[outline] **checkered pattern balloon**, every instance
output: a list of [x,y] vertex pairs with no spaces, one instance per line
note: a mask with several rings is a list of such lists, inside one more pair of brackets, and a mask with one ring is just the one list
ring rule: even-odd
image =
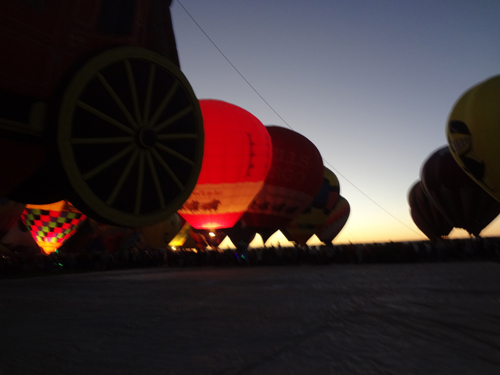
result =
[[87,217],[80,212],[47,210],[38,208],[26,208],[21,216],[24,223],[30,231],[33,237],[39,246],[46,250],[44,246],[51,247],[55,250],[60,246],[75,233],[78,227]]

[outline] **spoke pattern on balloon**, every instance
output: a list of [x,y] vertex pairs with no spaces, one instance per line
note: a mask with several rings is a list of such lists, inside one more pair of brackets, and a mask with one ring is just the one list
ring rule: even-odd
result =
[[148,123],[152,124],[156,123],[159,117],[164,111],[172,99],[179,86],[179,82],[175,81],[167,93],[162,100],[152,117],[148,122]]
[[146,158],[148,163],[149,169],[151,173],[156,192],[159,200],[159,205],[162,209],[165,205],[165,201],[161,186],[155,166],[150,152],[149,152],[147,153],[146,154]]
[[103,86],[124,115],[127,119],[132,127],[135,129],[139,128],[138,127],[137,123],[135,121],[132,117],[130,113],[125,106],[122,101],[104,77],[99,71],[96,75],[100,82]]
[[137,90],[133,74],[131,65],[129,60],[125,60],[124,62],[127,78],[128,83],[130,90],[131,97],[136,121],[137,124],[142,125],[142,119],[140,115],[139,103]]
[[189,139],[196,139],[199,137],[195,134],[183,133],[179,134],[164,134],[158,135],[158,139],[161,140],[170,140]]
[[188,158],[177,152],[161,144],[158,144],[157,147],[159,149],[174,156],[179,159],[190,165],[194,165],[194,162]]
[[181,182],[173,172],[172,170],[156,150],[152,149],[151,152],[152,153],[163,168],[168,174],[180,189],[184,188],[183,184]]
[[151,99],[156,71],[156,66],[154,65],[150,65],[150,70],[149,74],[145,99],[144,109],[142,118],[143,124],[147,124],[149,121],[150,108],[151,104]]
[[193,107],[192,106],[188,106],[174,115],[170,117],[166,120],[154,126],[153,129],[158,132],[161,131],[165,130],[165,128],[176,122],[193,111]]
[[108,159],[90,171],[86,173],[82,176],[84,180],[88,180],[100,173],[111,166],[119,160],[131,152],[132,152],[135,147],[135,145],[134,144],[130,144],[120,152],[116,154],[112,157]]
[[115,186],[111,194],[107,200],[106,202],[108,205],[112,205],[123,186],[126,179],[129,175],[134,164],[138,156],[139,151],[135,150],[134,151],[129,160],[126,166],[122,172],[120,177]]
[[134,141],[134,137],[129,137],[123,136],[125,137],[118,137],[96,138],[75,138],[71,139],[71,143],[75,145],[78,144],[90,144],[88,145],[95,144],[93,145],[102,144],[110,144],[129,143]]
[[137,186],[135,204],[134,212],[137,216],[140,212],[141,205],[144,177],[144,153],[141,152],[139,155]]
[[105,121],[119,129],[131,135],[134,135],[134,130],[133,130],[129,127],[114,119],[93,107],[81,101],[78,101],[77,104],[80,107],[95,115],[97,117]]

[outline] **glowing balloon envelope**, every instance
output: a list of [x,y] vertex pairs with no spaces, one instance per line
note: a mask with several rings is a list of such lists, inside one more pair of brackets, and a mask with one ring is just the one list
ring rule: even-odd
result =
[[446,130],[448,143],[454,158],[464,171],[484,189],[497,200],[500,201],[500,149],[499,145],[500,139],[500,74],[478,84],[464,93],[455,104],[449,116]]
[[30,231],[32,236],[45,253],[49,254],[55,251],[68,239],[75,233],[78,227],[87,217],[73,207],[68,201],[61,201],[55,203],[44,205],[27,205],[21,216],[23,222]]
[[204,155],[201,170],[197,184],[191,195],[178,212],[193,228],[212,230],[222,228],[230,228],[239,220],[255,196],[261,189],[270,167],[272,155],[272,143],[266,127],[254,116],[245,110],[232,104],[216,100],[199,100],[204,123],[205,137]]
[[[323,180],[323,164],[321,156],[315,145],[305,137],[294,131],[279,126],[266,126],[272,141],[273,153],[272,164],[261,191],[256,196],[242,218],[243,226],[278,230],[283,227],[291,220],[310,205],[320,188]],[[262,234],[261,230],[256,231]]]

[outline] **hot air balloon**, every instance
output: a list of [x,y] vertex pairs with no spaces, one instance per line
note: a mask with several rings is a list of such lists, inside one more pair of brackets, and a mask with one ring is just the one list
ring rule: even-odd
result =
[[27,205],[21,216],[23,222],[30,231],[32,236],[45,253],[49,254],[55,251],[68,239],[75,233],[78,227],[87,217],[73,207],[73,205],[67,201],[61,201],[55,203],[44,205]]
[[241,219],[243,227],[253,227],[264,238],[282,228],[303,210],[310,205],[320,188],[323,180],[323,164],[321,156],[315,145],[305,137],[294,131],[279,126],[266,126],[272,140],[273,154],[272,164],[261,191],[256,195],[252,203]]
[[500,107],[499,103],[500,93],[500,74],[484,81],[466,91],[455,104],[448,118],[446,131],[447,135],[447,140],[453,156],[456,161],[469,176],[477,182],[480,186],[497,200],[500,201],[500,150],[498,146],[500,139]]
[[280,229],[288,240],[299,244],[304,245],[314,235],[316,231],[326,220],[330,211],[335,205],[339,196],[339,181],[335,174],[324,166],[324,173],[323,182],[318,192],[311,205],[288,223],[285,228]]
[[414,222],[421,231],[431,240],[439,240],[448,235],[453,228],[453,227],[430,200],[423,187],[421,181],[417,181],[411,188],[408,195],[408,200],[411,211],[411,215]]
[[177,235],[181,228],[181,220],[178,214],[175,213],[165,220],[153,225],[145,227],[139,228],[144,238],[150,247],[155,248],[164,248],[168,247],[171,240]]
[[270,137],[265,127],[255,116],[243,109],[232,104],[217,100],[199,100],[203,118],[205,135],[204,154],[200,176],[193,192],[178,212],[193,228],[211,231],[222,228],[230,228],[238,221],[261,188],[271,165],[272,151],[272,145]]
[[4,197],[5,198],[0,198],[0,238],[12,228],[20,219],[21,215],[25,208],[25,205],[8,199]]
[[350,206],[347,200],[343,197],[339,195],[337,202],[334,207],[329,214],[325,222],[315,233],[320,240],[326,244],[330,244],[343,228],[348,220],[350,213]]
[[169,243],[169,246],[173,248],[184,246],[189,237],[189,234],[192,229],[191,225],[187,222],[185,220],[179,231]]
[[474,236],[478,236],[481,231],[500,213],[500,204],[488,194],[464,172],[456,162],[447,146],[435,151],[424,163],[421,172],[421,180],[426,193],[433,203],[446,218],[453,227],[464,229]]

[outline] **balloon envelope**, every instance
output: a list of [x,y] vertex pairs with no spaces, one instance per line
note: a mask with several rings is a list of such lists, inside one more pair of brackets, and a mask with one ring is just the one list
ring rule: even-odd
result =
[[238,221],[261,188],[271,165],[272,151],[271,139],[264,125],[254,116],[240,107],[218,100],[200,100],[200,105],[203,117],[205,134],[205,142],[203,162],[197,184],[190,197],[178,212],[194,228],[212,230],[222,228],[230,228]]
[[438,240],[449,234],[453,227],[434,205],[426,194],[421,181],[419,181],[413,185],[408,194],[408,200],[411,211],[411,215],[414,222],[421,231],[431,240]]
[[307,242],[324,223],[327,219],[328,215],[335,205],[339,196],[339,181],[335,174],[324,166],[324,174],[322,184],[318,192],[311,205],[293,219],[281,230],[288,240],[305,246]]
[[336,236],[338,235],[345,225],[349,217],[350,213],[350,206],[347,200],[344,197],[340,196],[339,197],[336,204],[329,214],[325,222],[315,233],[319,239],[321,241],[327,244],[331,243]]
[[68,239],[75,233],[78,227],[87,217],[73,207],[68,201],[61,201],[55,203],[44,205],[27,205],[21,216],[23,222],[30,231],[32,236],[43,251],[47,254],[55,251]]
[[177,234],[174,237],[169,243],[169,246],[173,248],[184,246],[185,246],[186,242],[190,237],[190,232],[192,231],[192,227],[188,222],[184,222],[181,227]]
[[474,236],[478,236],[481,231],[500,213],[500,204],[488,194],[464,172],[456,162],[447,146],[435,151],[424,163],[421,172],[421,180],[426,193],[432,202],[453,227],[464,229]]
[[455,104],[449,115],[446,130],[447,138],[452,154],[456,161],[468,175],[472,178],[486,191],[496,199],[500,201],[500,149],[499,145],[500,141],[500,74],[478,84],[464,93]]
[[[266,126],[272,141],[273,153],[272,164],[263,186],[241,219],[244,226],[277,230],[283,227],[303,210],[310,205],[320,188],[323,180],[323,164],[321,156],[315,145],[305,137],[298,133],[282,127],[274,126]],[[262,230],[256,230],[259,234]]]
[[150,247],[155,248],[164,248],[168,247],[171,240],[177,235],[181,228],[181,220],[178,214],[175,213],[169,217],[165,220],[150,226],[140,228],[142,234],[144,238]]

